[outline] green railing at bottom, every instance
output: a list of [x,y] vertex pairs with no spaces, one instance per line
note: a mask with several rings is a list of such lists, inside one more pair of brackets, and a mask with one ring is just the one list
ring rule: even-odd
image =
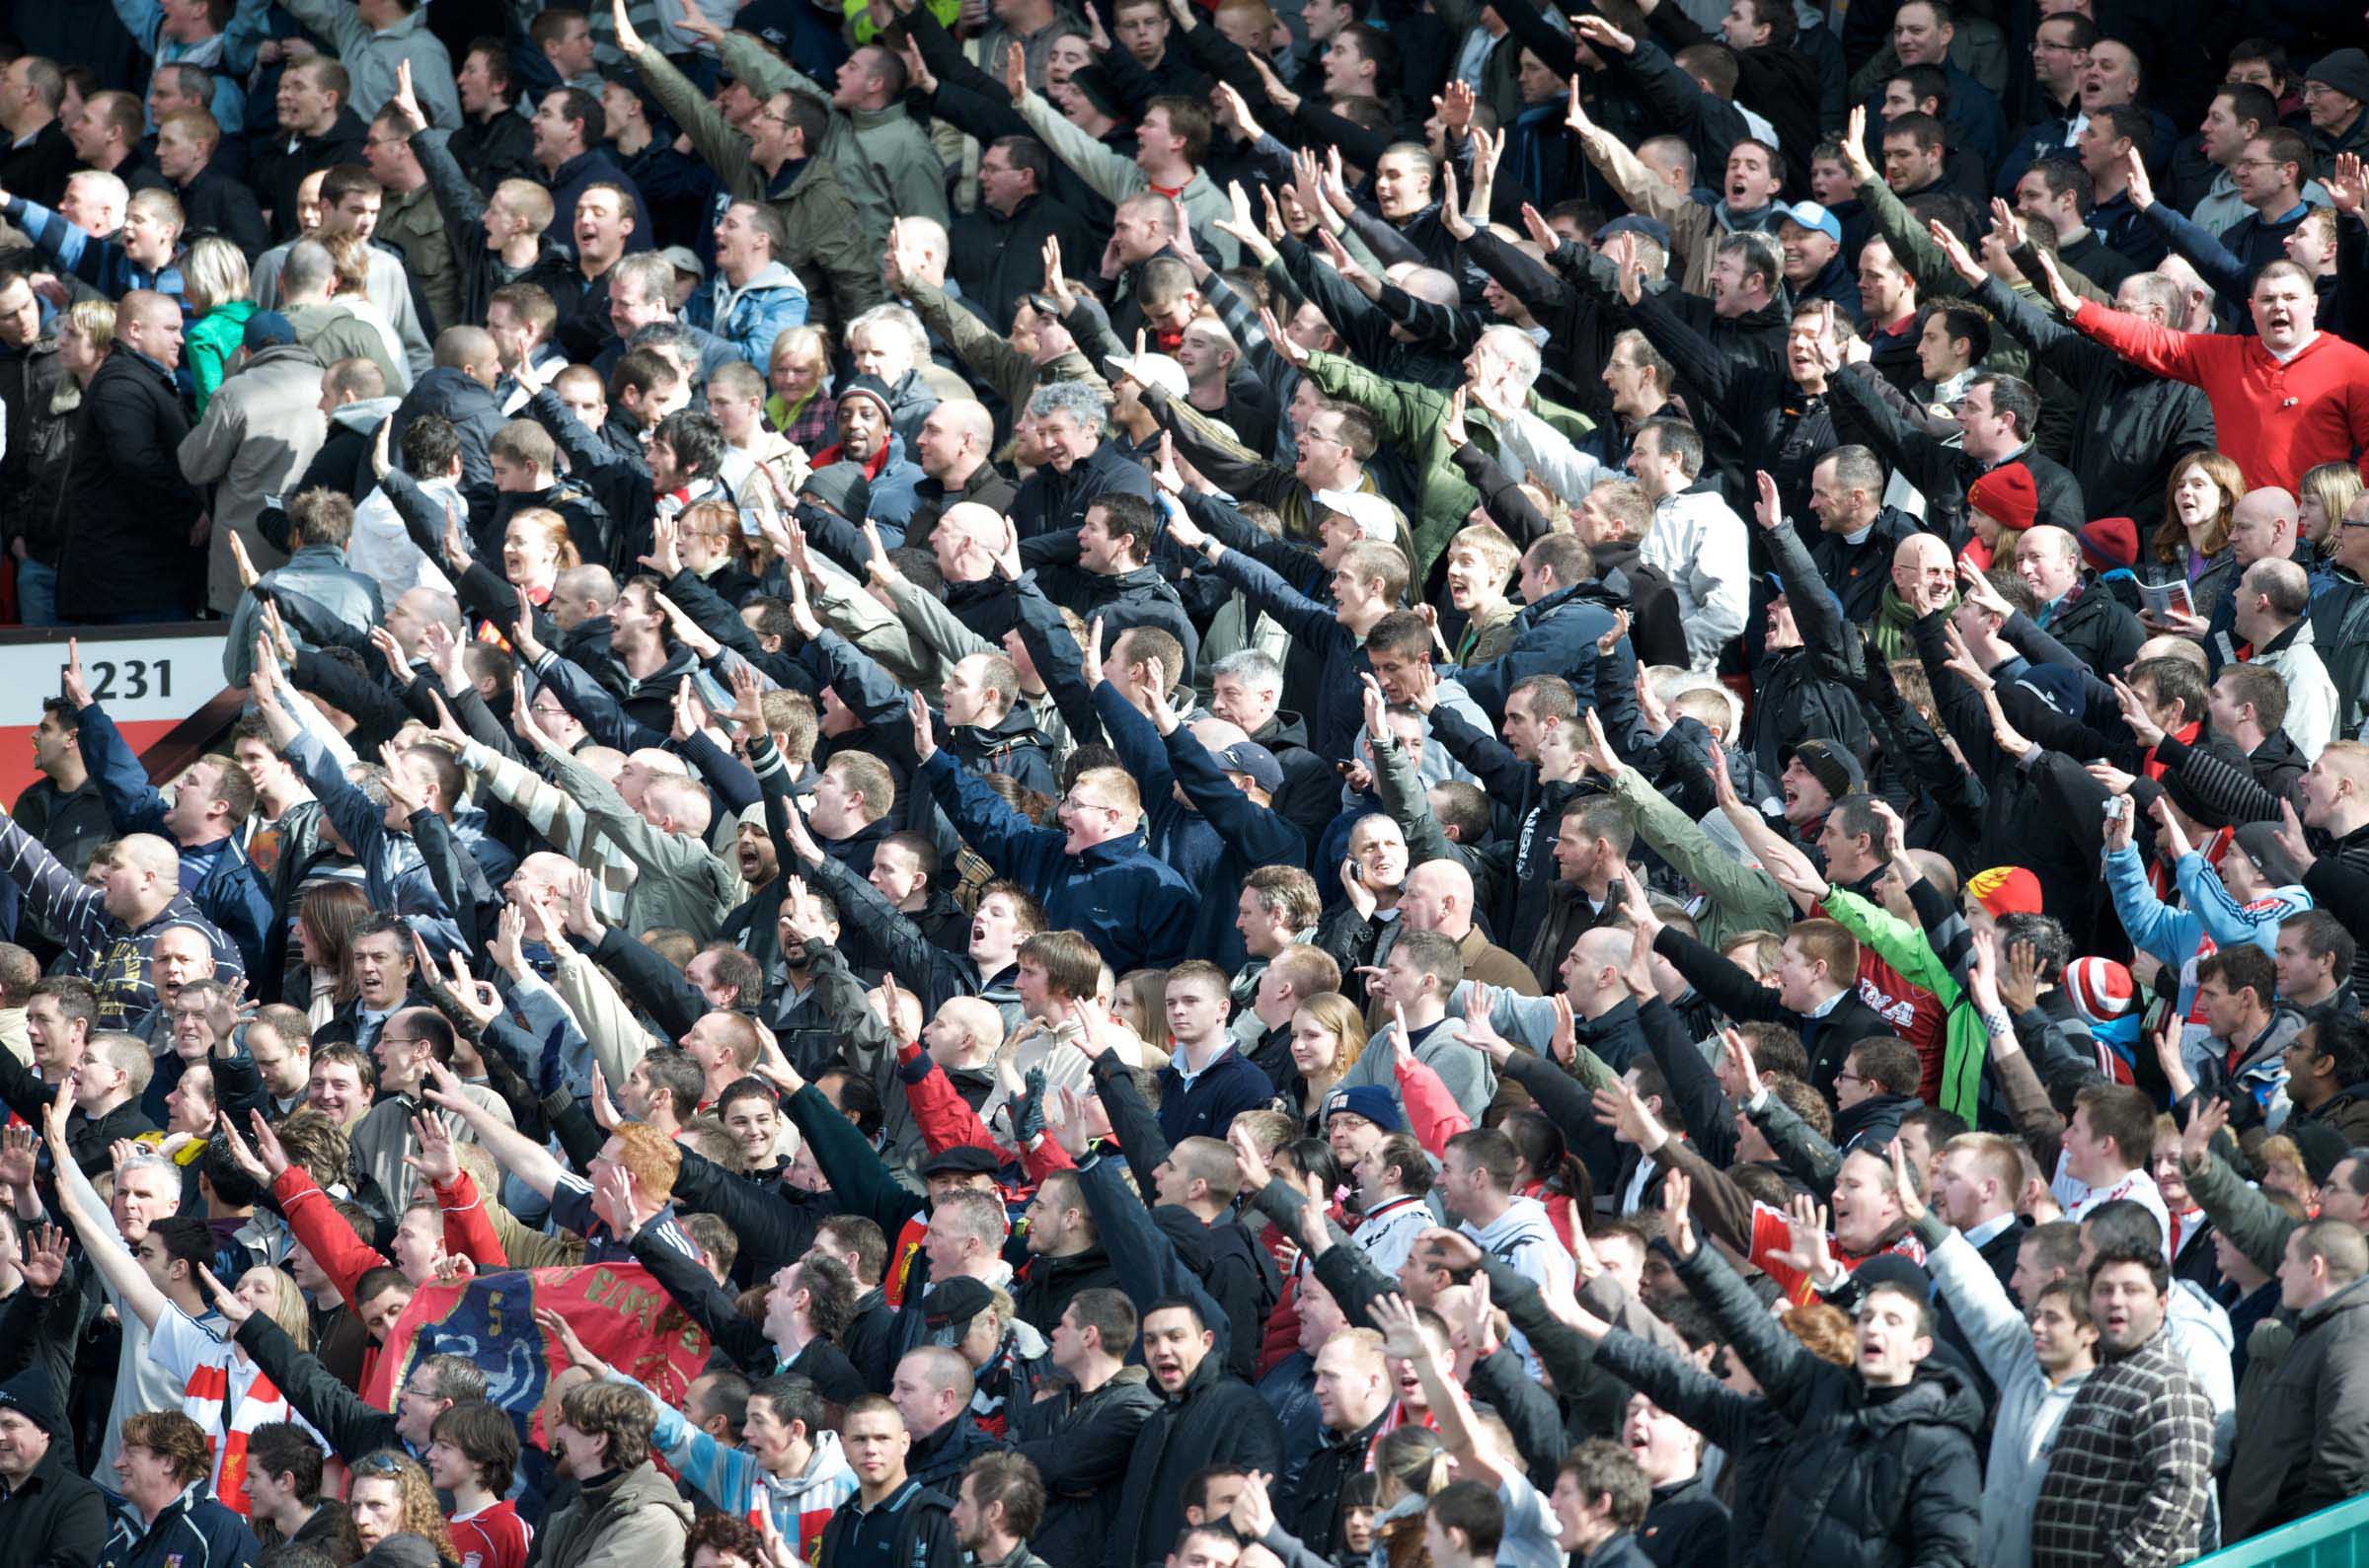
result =
[[2369,1496],[2359,1496],[2195,1560],[2195,1568],[2369,1568]]

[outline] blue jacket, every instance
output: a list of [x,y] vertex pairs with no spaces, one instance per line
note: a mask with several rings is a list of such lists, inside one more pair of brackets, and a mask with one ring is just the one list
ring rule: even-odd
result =
[[994,869],[1025,887],[1043,904],[1052,928],[1081,931],[1119,975],[1140,967],[1170,965],[1186,956],[1198,894],[1179,873],[1147,852],[1142,832],[1128,833],[1073,856],[1066,853],[1064,831],[1035,827],[941,748],[915,774],[962,837]]
[[436,888],[429,867],[410,834],[388,830],[383,807],[348,780],[318,739],[308,732],[300,732],[286,749],[286,757],[321,803],[327,822],[354,853],[364,871],[364,890],[372,909],[406,916],[436,952],[467,949],[453,912]]
[[195,1484],[144,1526],[138,1513],[127,1501],[108,1493],[115,1517],[112,1531],[101,1559],[102,1568],[248,1568],[261,1553],[260,1543],[244,1520],[219,1503],[200,1497]]
[[178,267],[170,263],[155,272],[131,263],[118,240],[94,238],[53,210],[13,196],[0,205],[0,213],[31,237],[36,247],[77,277],[113,299],[136,288],[167,294],[183,306],[185,321],[189,312],[183,276]]
[[1239,1112],[1261,1108],[1271,1102],[1277,1090],[1262,1072],[1230,1043],[1221,1058],[1187,1085],[1173,1061],[1158,1074],[1161,1095],[1158,1116],[1162,1133],[1173,1144],[1192,1136],[1224,1139],[1230,1123]]
[[[1502,720],[1505,700],[1513,686],[1535,675],[1554,675],[1569,681],[1582,695],[1583,707],[1596,679],[1597,641],[1614,624],[1613,612],[1602,601],[1600,587],[1584,583],[1566,588],[1520,610],[1513,621],[1513,637],[1502,656],[1478,667],[1447,671],[1493,720]],[[1625,637],[1613,657],[1628,660],[1627,678],[1634,677],[1634,653]],[[1611,678],[1624,679],[1617,666]]]
[[[384,609],[377,581],[346,566],[344,549],[327,544],[300,547],[284,564],[264,574],[259,588],[300,595],[320,605],[331,616],[364,635],[382,620]],[[254,644],[260,620],[260,601],[256,594],[243,595],[231,614],[223,653],[225,682],[236,687],[246,685],[252,672]]]
[[195,847],[181,846],[165,826],[166,806],[137,758],[109,715],[94,702],[78,713],[78,739],[85,767],[97,782],[115,833],[149,833],[176,843],[180,853],[180,884],[196,908],[236,945],[246,970],[260,974],[271,906],[264,881],[234,837]]
[[806,323],[809,299],[802,284],[788,267],[777,261],[770,263],[745,286],[733,291],[719,271],[712,289],[695,295],[689,315],[693,325],[707,328],[728,343],[761,372],[769,370],[773,342],[784,330]]
[[[1258,805],[1226,777],[1217,760],[1184,724],[1166,737],[1107,681],[1095,690],[1095,706],[1107,733],[1142,791],[1153,849],[1202,894],[1187,950],[1231,971],[1240,968],[1247,956],[1235,921],[1242,884],[1251,872],[1264,865],[1303,865],[1308,848],[1300,830],[1268,807]],[[1187,800],[1175,797],[1180,786]]]

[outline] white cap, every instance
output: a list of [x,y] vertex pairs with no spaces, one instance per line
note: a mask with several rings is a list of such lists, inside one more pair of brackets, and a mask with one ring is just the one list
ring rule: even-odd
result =
[[1399,518],[1395,507],[1384,496],[1360,491],[1331,489],[1314,492],[1314,499],[1320,507],[1347,517],[1356,524],[1363,539],[1385,542],[1395,542],[1399,527]]
[[1148,352],[1137,356],[1111,355],[1108,362],[1115,373],[1158,388],[1173,398],[1184,398],[1188,390],[1188,378],[1175,357],[1159,353]]

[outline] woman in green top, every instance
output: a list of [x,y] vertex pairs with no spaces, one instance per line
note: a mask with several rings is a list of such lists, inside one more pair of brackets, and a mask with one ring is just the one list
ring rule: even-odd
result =
[[252,283],[246,256],[231,242],[214,236],[194,241],[181,262],[191,319],[185,337],[185,357],[193,382],[195,413],[201,418],[210,397],[226,376],[232,359],[242,347],[246,325],[259,309],[248,297]]

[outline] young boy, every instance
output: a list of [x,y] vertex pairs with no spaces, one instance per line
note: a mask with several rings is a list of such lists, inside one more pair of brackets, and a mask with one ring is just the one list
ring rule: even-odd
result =
[[1461,666],[1488,662],[1500,656],[1512,641],[1515,610],[1506,593],[1520,560],[1520,551],[1513,541],[1491,523],[1484,522],[1467,525],[1451,539],[1445,579],[1453,606],[1468,619],[1453,661]]
[[425,1462],[432,1484],[454,1498],[448,1527],[463,1568],[526,1568],[532,1532],[506,1497],[519,1456],[519,1443],[508,1415],[489,1402],[456,1405],[434,1418]]

